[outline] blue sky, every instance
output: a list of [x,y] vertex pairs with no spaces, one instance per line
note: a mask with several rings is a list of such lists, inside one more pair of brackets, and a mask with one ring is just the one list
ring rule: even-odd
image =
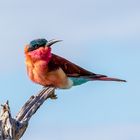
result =
[[37,0],[29,0],[20,1],[16,0],[10,1],[6,0],[4,1],[0,1],[0,16],[1,20],[0,25],[0,33],[1,43],[0,48],[1,52],[0,59],[0,75],[1,79],[0,82],[1,88],[0,103],[4,103],[9,98],[12,114],[15,115],[23,104],[32,94],[36,93],[41,87],[32,83],[27,76],[24,61],[24,45],[28,43],[33,39],[43,37],[49,40],[53,38],[64,40],[53,47],[53,52],[58,54],[94,72],[125,79],[129,82],[125,83],[105,82],[90,82],[84,85],[67,90],[57,90],[58,100],[54,101],[48,100],[39,110],[31,120],[29,127],[22,139],[27,140],[49,139],[54,140],[78,140],[76,139],[85,140],[85,139],[92,140],[140,140],[140,110],[139,112],[140,104],[140,91],[139,86],[140,80],[139,76],[140,68],[139,62],[140,58],[140,7],[139,9],[140,1],[136,0],[119,0],[115,1],[109,0],[87,0],[67,1],[61,0],[57,1]]

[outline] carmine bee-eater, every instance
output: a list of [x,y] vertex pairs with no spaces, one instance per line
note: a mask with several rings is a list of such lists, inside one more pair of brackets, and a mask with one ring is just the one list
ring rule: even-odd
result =
[[71,86],[75,86],[83,84],[89,81],[101,80],[102,81],[114,81],[125,82],[127,81],[115,78],[111,78],[104,75],[98,74],[96,74],[85,69],[69,61],[64,58],[52,53],[51,52],[51,46],[55,43],[62,41],[60,40],[52,40],[48,41],[45,39],[37,39],[32,41],[31,40],[30,44],[26,45],[25,50],[26,61],[27,71],[28,75],[32,81],[38,84],[45,86],[53,86],[57,88],[63,89],[67,89],[73,87]]

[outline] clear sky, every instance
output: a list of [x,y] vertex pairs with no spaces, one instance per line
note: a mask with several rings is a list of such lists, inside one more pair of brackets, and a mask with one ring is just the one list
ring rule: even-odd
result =
[[0,103],[4,103],[9,98],[12,113],[14,116],[29,97],[41,89],[41,86],[33,84],[27,77],[24,61],[24,45],[37,38],[56,39],[62,39],[64,42],[59,43],[53,47],[53,52],[58,54],[94,72],[125,79],[129,82],[125,83],[103,82],[89,82],[84,85],[67,90],[57,90],[58,100],[54,101],[48,100],[39,110],[31,120],[29,127],[22,139],[23,140],[37,140],[41,139],[56,140],[140,140],[140,78],[139,74],[140,70],[140,9],[140,0],[73,0],[67,1],[61,0],[57,1],[53,0],[49,1],[45,0],[26,0],[22,1],[16,0],[1,0],[0,3],[0,59],[0,85],[1,90],[0,97]]

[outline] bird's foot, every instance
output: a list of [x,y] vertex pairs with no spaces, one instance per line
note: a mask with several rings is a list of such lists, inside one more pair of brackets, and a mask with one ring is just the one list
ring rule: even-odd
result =
[[56,96],[55,91],[53,91],[53,92],[50,96],[49,94],[49,98],[53,100],[57,99],[57,94]]
[[[57,95],[55,94],[55,90],[47,97],[54,100],[57,99]],[[45,86],[42,88],[47,88]],[[47,86],[50,87],[54,87],[52,86]]]

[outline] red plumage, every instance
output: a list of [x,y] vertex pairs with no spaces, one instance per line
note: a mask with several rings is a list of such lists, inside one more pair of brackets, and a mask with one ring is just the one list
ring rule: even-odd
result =
[[36,49],[31,51],[27,51],[29,50],[29,46],[28,44],[25,48],[26,63],[28,76],[29,76],[32,81],[41,85],[46,86],[53,86],[59,88],[69,88],[74,85],[72,85],[72,81],[70,81],[70,78],[81,78],[81,77],[89,80],[89,81],[93,80],[110,81],[114,81],[125,82],[127,81],[116,78],[112,78],[105,76],[107,75],[96,74],[85,69],[71,62],[66,59],[55,54],[53,54],[52,55],[50,46],[38,46],[40,47]]

